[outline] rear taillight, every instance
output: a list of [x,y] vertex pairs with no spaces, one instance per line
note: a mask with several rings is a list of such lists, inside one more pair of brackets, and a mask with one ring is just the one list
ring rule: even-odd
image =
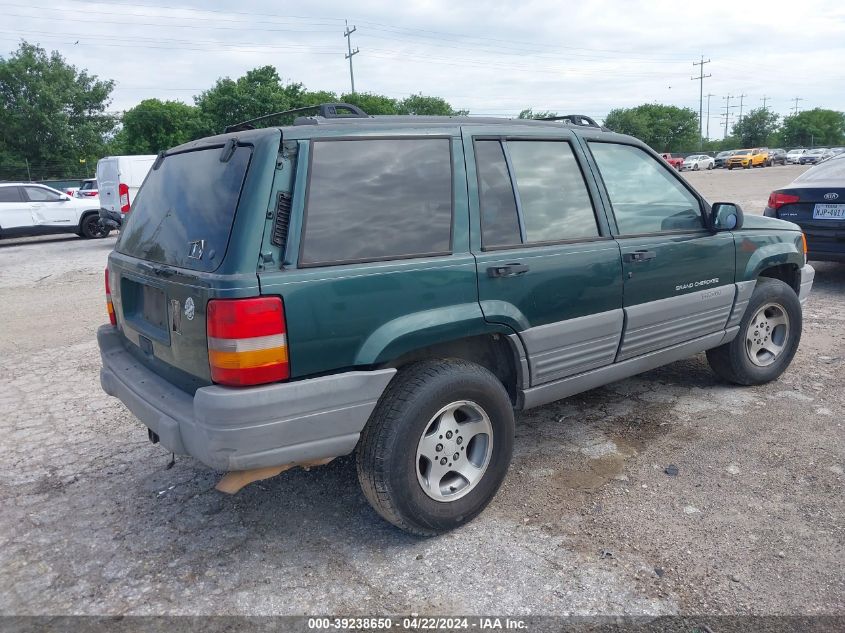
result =
[[110,323],[114,326],[116,326],[116,318],[110,290],[110,286],[109,271],[107,267],[105,270],[105,283],[106,301],[107,311],[109,315]]
[[280,297],[259,297],[246,299],[209,300],[207,312],[208,353],[212,379],[215,383],[232,386],[243,386],[263,384],[287,379],[290,374],[283,302]]
[[120,205],[120,209],[121,213],[128,213],[130,209],[129,189],[127,185],[121,182],[118,189]]
[[800,197],[797,195],[778,192],[775,191],[770,194],[767,205],[769,207],[776,210],[785,205],[795,203],[799,201]]

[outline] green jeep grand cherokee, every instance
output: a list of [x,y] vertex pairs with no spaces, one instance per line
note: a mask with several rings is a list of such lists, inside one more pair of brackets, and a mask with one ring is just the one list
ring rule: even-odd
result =
[[801,337],[802,303],[810,293],[814,272],[806,262],[802,233],[791,222],[746,215],[729,202],[711,205],[642,141],[605,131],[588,118],[574,115],[555,122],[451,117],[370,117],[336,104],[286,126],[237,130],[180,146],[160,155],[136,199],[132,214],[109,259],[105,285],[111,322],[98,331],[104,391],[122,400],[164,447],[223,471],[241,471],[247,481],[280,471],[284,465],[314,463],[357,451],[357,468],[365,496],[385,519],[416,534],[435,534],[471,521],[489,502],[506,476],[514,439],[514,412],[541,405],[704,351],[718,376],[745,386],[775,380],[791,362]]

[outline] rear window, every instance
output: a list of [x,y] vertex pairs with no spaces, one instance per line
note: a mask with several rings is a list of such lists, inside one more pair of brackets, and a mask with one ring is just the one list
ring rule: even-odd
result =
[[237,147],[227,162],[221,162],[222,148],[218,147],[166,156],[157,170],[151,170],[133,202],[130,216],[116,248],[118,252],[145,260],[201,271],[213,271],[219,267],[226,250],[238,202],[252,151],[251,147]]
[[814,182],[819,181],[823,182],[834,181],[845,181],[845,157],[838,157],[829,160],[814,167],[805,172],[795,179],[795,182]]
[[452,173],[450,140],[442,138],[410,138],[325,141],[313,142],[300,264],[314,266],[446,254],[451,251],[452,203]]

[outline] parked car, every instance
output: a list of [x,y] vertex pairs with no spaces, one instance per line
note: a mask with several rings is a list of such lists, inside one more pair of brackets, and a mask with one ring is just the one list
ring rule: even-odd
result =
[[130,156],[112,156],[99,159],[97,166],[97,180],[99,187],[100,209],[99,213],[100,221],[106,229],[120,229],[125,215],[129,213],[133,202],[143,182],[156,159],[156,155],[132,155]]
[[717,154],[714,160],[714,168],[721,168],[726,167],[726,163],[727,159],[735,154],[737,150],[731,150],[727,151],[722,151]]
[[680,171],[683,165],[684,159],[680,157],[675,157],[670,153],[664,153],[660,156],[674,168]]
[[806,238],[809,258],[814,260],[845,261],[845,196],[845,154],[839,154],[821,164],[815,166],[800,175],[790,184],[771,193],[764,215],[788,220],[800,226]]
[[231,126],[224,135],[194,141],[163,153],[141,189],[109,260],[105,278],[109,323],[98,330],[103,390],[123,400],[165,450],[190,455],[212,468],[232,472],[217,486],[229,491],[297,464],[316,465],[357,450],[357,471],[365,496],[382,517],[411,533],[436,534],[471,521],[489,503],[506,476],[514,443],[514,412],[542,405],[706,350],[709,365],[725,380],[744,385],[768,383],[787,369],[799,344],[802,303],[810,293],[814,272],[806,262],[800,228],[782,220],[744,214],[736,203],[709,203],[657,153],[635,138],[606,131],[584,115],[556,121],[455,117],[370,117],[352,105],[330,104],[288,126],[251,129],[252,123]]
[[815,148],[809,150],[799,158],[799,164],[814,164],[820,161],[824,156],[827,151],[827,148]]
[[98,185],[96,179],[88,179],[84,181],[75,194],[76,197],[85,198],[85,197],[89,198],[98,197]]
[[792,149],[787,152],[786,159],[786,164],[800,164],[800,158],[808,151],[805,149]]
[[741,167],[747,169],[758,166],[763,167],[767,166],[768,160],[768,150],[765,148],[753,148],[749,149],[744,149],[736,150],[735,154],[726,161],[727,168],[731,170],[735,167]]
[[785,165],[786,163],[786,153],[784,149],[778,149],[769,149],[768,158],[768,166],[778,165],[776,164]]
[[684,158],[681,168],[683,170],[690,170],[697,171],[703,169],[709,170],[714,168],[714,159],[708,155],[702,154],[698,155],[692,155]]
[[0,238],[69,233],[74,233],[86,238],[103,238],[110,232],[100,227],[98,210],[91,200],[74,198],[60,191],[36,183],[0,183]]

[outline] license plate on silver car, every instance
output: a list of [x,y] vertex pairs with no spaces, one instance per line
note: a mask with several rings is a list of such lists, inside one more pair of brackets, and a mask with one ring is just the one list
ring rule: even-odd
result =
[[813,219],[822,219],[845,220],[845,204],[815,204],[813,214]]

